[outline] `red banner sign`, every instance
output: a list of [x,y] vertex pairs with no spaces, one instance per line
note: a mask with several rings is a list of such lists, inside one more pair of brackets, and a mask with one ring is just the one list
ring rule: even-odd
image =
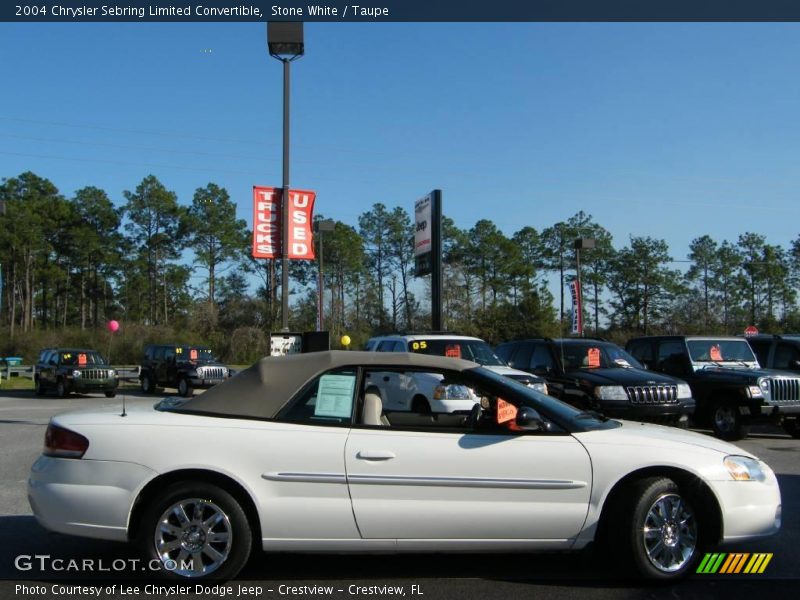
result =
[[[281,202],[282,192],[280,188],[253,186],[253,240],[252,255],[256,258],[280,258],[282,221],[281,216]],[[289,190],[289,203],[288,259],[311,260],[315,259],[312,234],[313,208],[316,196],[315,192],[302,190]]]
[[573,280],[570,284],[570,290],[572,298],[572,324],[571,333],[575,334],[582,335],[583,331],[582,312],[582,304],[581,293],[577,281]]

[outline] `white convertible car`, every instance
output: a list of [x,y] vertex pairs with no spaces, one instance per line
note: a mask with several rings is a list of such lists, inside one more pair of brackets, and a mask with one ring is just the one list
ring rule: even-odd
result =
[[[41,525],[62,533],[137,543],[145,557],[176,578],[233,578],[244,565],[256,539],[266,551],[377,552],[563,551],[581,549],[594,542],[612,545],[616,557],[642,576],[667,580],[691,572],[705,549],[723,542],[741,542],[775,533],[780,528],[781,502],[777,478],[768,466],[738,447],[699,434],[641,423],[615,421],[581,411],[465,360],[396,353],[324,352],[264,359],[227,382],[181,404],[164,401],[152,409],[68,413],[53,418],[47,430],[43,455],[33,465],[29,480],[29,501]],[[421,414],[385,411],[367,376],[388,371],[440,374],[442,398],[467,386],[481,399],[469,414]]]

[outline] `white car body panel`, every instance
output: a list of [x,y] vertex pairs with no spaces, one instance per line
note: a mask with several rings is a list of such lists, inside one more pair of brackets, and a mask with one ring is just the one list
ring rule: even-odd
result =
[[160,474],[186,469],[201,469],[223,474],[239,484],[253,500],[260,517],[262,544],[265,549],[308,551],[457,551],[579,548],[592,541],[603,504],[613,486],[625,475],[651,466],[677,468],[703,479],[717,498],[723,512],[725,541],[742,540],[775,533],[780,496],[776,478],[765,464],[765,481],[734,482],[722,464],[728,454],[751,456],[739,448],[706,436],[664,427],[626,422],[620,428],[563,435],[491,435],[406,431],[378,428],[319,426],[171,413],[142,408],[121,417],[113,411],[73,413],[55,417],[53,422],[86,436],[91,442],[83,459],[41,457],[30,474],[29,494],[35,515],[45,527],[66,533],[108,539],[125,540],[133,503],[143,488]]

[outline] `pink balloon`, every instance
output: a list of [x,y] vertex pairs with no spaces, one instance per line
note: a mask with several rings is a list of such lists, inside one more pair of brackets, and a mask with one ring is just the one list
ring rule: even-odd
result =
[[112,320],[107,323],[107,327],[110,332],[116,332],[120,327],[120,326],[119,322],[115,320]]

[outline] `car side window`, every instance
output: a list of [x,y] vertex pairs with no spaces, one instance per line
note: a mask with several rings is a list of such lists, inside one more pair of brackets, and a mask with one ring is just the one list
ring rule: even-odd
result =
[[[789,344],[779,343],[776,349],[774,361],[774,368],[779,369],[798,369],[796,364],[800,357],[800,351],[795,347]],[[761,360],[759,356],[759,363]]]
[[653,347],[649,341],[645,340],[641,340],[639,341],[635,341],[630,344],[629,353],[638,360],[646,364],[651,364],[654,358]]
[[[749,340],[749,344],[754,352],[761,367],[768,367],[769,354],[771,343],[770,341],[761,341]],[[780,368],[776,364],[776,368]],[[777,358],[777,352],[776,354],[776,360]]]
[[323,374],[307,385],[299,395],[279,412],[276,418],[280,421],[292,422],[313,425],[336,425],[349,426],[351,422],[353,409],[357,376],[355,369],[343,369]]

